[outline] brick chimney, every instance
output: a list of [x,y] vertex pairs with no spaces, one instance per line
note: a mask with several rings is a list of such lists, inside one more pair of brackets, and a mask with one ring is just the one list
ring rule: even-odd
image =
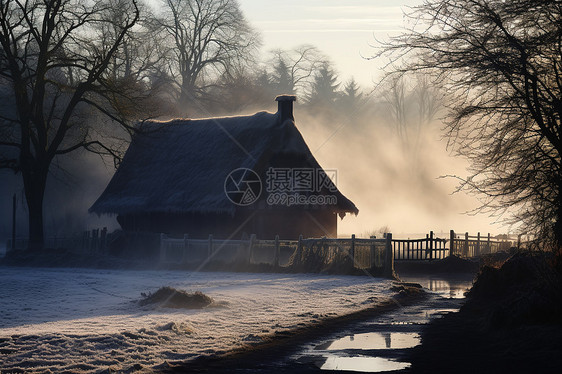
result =
[[294,121],[293,110],[293,102],[296,101],[296,96],[292,95],[278,95],[275,99],[278,103],[278,111],[280,118],[281,123],[289,119]]

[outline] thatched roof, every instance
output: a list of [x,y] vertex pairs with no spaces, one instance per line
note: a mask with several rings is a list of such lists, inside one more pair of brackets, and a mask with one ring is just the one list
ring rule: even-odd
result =
[[[148,131],[134,136],[121,164],[105,190],[88,211],[99,214],[123,214],[147,212],[173,212],[178,213],[195,212],[234,213],[237,208],[227,197],[224,191],[225,178],[236,168],[249,168],[262,175],[268,167],[268,156],[281,153],[306,156],[306,163],[294,167],[320,168],[293,121],[288,119],[281,123],[279,114],[260,112],[250,116],[227,117],[192,120],[180,119],[164,122],[154,121],[142,124]],[[354,204],[336,190],[337,205],[324,207],[340,214],[359,212]]]

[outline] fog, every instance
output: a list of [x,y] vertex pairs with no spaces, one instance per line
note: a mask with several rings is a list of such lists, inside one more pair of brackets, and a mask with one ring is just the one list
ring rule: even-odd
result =
[[387,111],[382,107],[370,118],[348,122],[344,121],[327,124],[323,120],[297,110],[295,114],[297,124],[312,152],[324,169],[337,169],[337,185],[341,192],[355,203],[359,210],[358,216],[348,215],[338,223],[338,236],[347,236],[354,234],[359,236],[380,235],[385,229],[398,236],[423,235],[431,230],[445,235],[452,229],[458,232],[477,232],[504,233],[509,229],[499,224],[492,224],[497,219],[483,215],[476,216],[464,214],[480,206],[477,199],[462,192],[453,194],[458,183],[454,178],[440,178],[446,175],[467,176],[467,162],[451,156],[442,135],[440,121],[434,121],[421,132],[419,152],[409,152],[410,145],[405,149],[393,128]]
[[[295,120],[310,149],[323,168],[337,170],[337,186],[343,194],[355,203],[359,210],[358,216],[348,215],[338,223],[338,235],[343,237],[355,234],[359,237],[378,236],[387,230],[400,237],[415,237],[423,235],[431,230],[443,237],[452,229],[458,232],[506,233],[509,228],[493,223],[495,219],[484,215],[471,216],[464,213],[479,206],[476,199],[463,193],[452,194],[457,184],[453,178],[439,178],[445,175],[466,176],[467,163],[462,159],[451,156],[442,135],[442,124],[436,120],[424,127],[420,133],[418,151],[413,150],[413,140],[406,144],[397,135],[388,108],[383,105],[370,103],[371,108],[361,115],[335,115],[312,110],[299,100],[295,104]],[[87,210],[103,191],[114,172],[113,162],[87,152],[77,152],[73,156],[59,160],[52,169],[47,187],[44,212],[45,231],[47,236],[65,236],[96,228],[107,227],[110,231],[119,227],[114,217],[88,214]],[[17,236],[27,236],[27,212],[20,176],[3,169],[1,176],[0,195],[0,218],[3,223],[0,227],[0,241],[3,247],[11,232],[11,207],[13,194],[17,194]],[[270,106],[261,110],[276,111],[276,104],[272,98]],[[250,114],[259,109],[255,108],[242,114]]]
[[[88,213],[87,210],[103,191],[114,172],[112,160],[102,160],[99,156],[83,151],[77,151],[69,157],[63,158],[54,163],[48,179],[44,203],[44,225],[45,235],[61,237],[78,234],[85,230],[106,227],[110,230],[117,229],[118,225],[114,217],[99,217]],[[17,221],[16,232],[18,237],[28,237],[27,209],[21,175],[7,170],[0,170],[0,223],[0,248],[4,247],[7,240],[11,237],[12,219],[12,198],[16,193],[16,213]]]

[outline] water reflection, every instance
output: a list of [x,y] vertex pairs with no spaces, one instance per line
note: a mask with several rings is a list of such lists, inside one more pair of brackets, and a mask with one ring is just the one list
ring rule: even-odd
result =
[[407,360],[407,351],[421,344],[420,332],[422,327],[434,318],[438,318],[447,313],[457,311],[460,306],[465,292],[472,286],[473,274],[425,275],[417,274],[413,276],[399,276],[403,281],[418,283],[430,292],[429,297],[424,302],[403,307],[391,313],[381,315],[372,320],[359,323],[350,330],[345,331],[345,336],[339,335],[308,348],[302,357],[312,359],[322,370],[341,370],[361,372],[396,372],[409,368],[412,364],[399,360]]
[[390,359],[378,357],[362,357],[364,356],[349,357],[329,356],[321,367],[322,370],[336,370],[347,371],[370,372],[383,372],[388,371],[407,369],[412,364],[405,362],[400,362]]
[[465,293],[472,287],[474,274],[465,274],[463,275],[458,275],[449,277],[445,279],[441,277],[425,276],[401,276],[402,279],[409,282],[413,282],[421,284],[424,288],[436,293],[441,296],[447,298],[461,299],[465,297]]
[[321,348],[327,350],[336,350],[355,349],[364,350],[387,349],[402,349],[415,347],[421,343],[420,335],[416,333],[384,332],[372,332],[368,333],[354,334],[333,341],[327,346]]
[[453,298],[464,298],[464,294],[468,288],[465,283],[457,284],[452,284],[448,281],[440,279],[429,279],[426,288],[439,294],[446,297]]

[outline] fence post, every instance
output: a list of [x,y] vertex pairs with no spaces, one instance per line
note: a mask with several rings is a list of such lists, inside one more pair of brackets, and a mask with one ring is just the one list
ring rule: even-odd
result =
[[465,236],[464,251],[464,257],[468,257],[469,245],[469,236],[467,231],[465,234]]
[[181,263],[186,263],[187,261],[188,255],[187,255],[189,251],[188,252],[189,244],[189,236],[188,234],[184,234],[184,243],[182,255]]
[[209,234],[208,243],[208,259],[210,259],[212,255],[213,251],[213,235],[211,234]]
[[86,246],[88,234],[88,231],[83,231],[82,235],[81,248],[82,252],[86,252]]
[[521,236],[523,235],[519,234],[518,236],[517,245],[517,249],[520,250],[521,242]]
[[13,201],[12,208],[12,234],[11,249],[14,250],[16,249],[16,193],[15,195],[14,193],[12,203]]
[[166,235],[163,233],[161,233],[160,236],[160,261],[161,263],[165,262],[166,258],[166,249],[165,245]]
[[373,269],[375,268],[376,262],[375,242],[376,237],[377,236],[370,236],[371,241],[370,244],[370,268]]
[[481,239],[480,232],[478,232],[477,235],[477,242],[475,252],[475,257],[478,256],[480,256],[480,243]]
[[351,239],[350,257],[351,257],[353,267],[355,267],[355,234],[352,234]]
[[92,232],[92,247],[91,251],[95,253],[98,253],[99,247],[99,229],[93,229]]
[[384,276],[389,277],[393,277],[394,275],[394,270],[393,265],[394,263],[392,245],[392,233],[387,233],[386,236],[385,250],[385,254],[384,259],[385,257],[384,268]]
[[100,252],[104,254],[107,253],[107,227],[103,227],[102,231],[101,229],[100,242]]
[[429,256],[431,261],[433,259],[434,239],[434,232],[432,231],[430,231],[429,252]]
[[491,243],[491,237],[490,233],[488,233],[487,242],[487,253],[490,254],[491,254],[492,251],[491,250],[490,241]]
[[279,240],[279,236],[278,233],[275,237],[275,248],[274,261],[273,266],[276,268],[280,267],[279,266],[280,248]]
[[454,251],[455,241],[455,234],[454,230],[450,230],[450,243],[449,256],[450,256],[454,255],[455,249]]
[[248,264],[251,264],[252,255],[254,243],[256,239],[256,234],[251,234],[250,237],[248,251]]

